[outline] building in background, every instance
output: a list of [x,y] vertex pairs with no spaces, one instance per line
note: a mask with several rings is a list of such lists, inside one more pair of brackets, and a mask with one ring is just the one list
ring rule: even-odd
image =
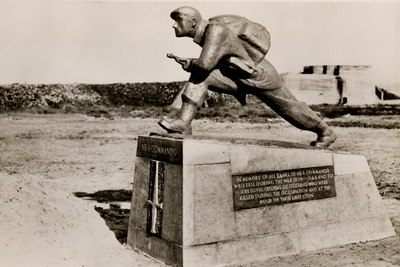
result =
[[[341,104],[356,105],[375,104],[383,100],[383,93],[376,88],[372,76],[372,66],[342,65],[316,65],[314,66],[305,66],[302,73],[298,74],[285,73],[281,75],[287,86],[298,99],[309,104]],[[380,91],[382,97],[378,97]]]

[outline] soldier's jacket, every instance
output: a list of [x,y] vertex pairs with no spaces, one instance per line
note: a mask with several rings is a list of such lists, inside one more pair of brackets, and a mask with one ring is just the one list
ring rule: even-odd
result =
[[[227,15],[211,18],[207,24],[200,24],[198,29],[194,37],[194,42],[203,47],[199,58],[193,61],[190,68],[192,73],[198,71],[204,71],[209,73],[216,68],[220,69],[221,73],[233,80],[238,80],[247,85],[261,89],[275,89],[282,87],[282,81],[278,73],[272,65],[263,56],[267,53],[270,44],[269,37],[264,39],[268,42],[263,42],[263,39],[257,39],[253,40],[253,45],[250,41],[239,38],[241,31],[248,29],[241,22],[246,23],[246,19],[238,16],[230,15]],[[226,21],[231,22],[228,28]],[[260,28],[261,32],[264,29]]]

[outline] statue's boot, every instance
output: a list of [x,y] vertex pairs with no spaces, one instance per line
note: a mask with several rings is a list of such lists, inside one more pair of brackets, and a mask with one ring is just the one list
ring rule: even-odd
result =
[[183,102],[180,114],[180,117],[174,120],[161,120],[157,123],[164,129],[169,133],[178,133],[187,135],[191,135],[192,133],[192,129],[191,122],[193,119],[198,109],[197,105],[193,103],[189,102]]
[[192,133],[192,128],[191,123],[195,116],[197,112],[200,108],[207,97],[208,91],[204,84],[195,84],[188,82],[182,94],[182,107],[180,113],[179,118],[172,120],[161,120],[157,123],[169,133],[178,133],[182,134],[191,135]]
[[318,136],[317,140],[310,143],[311,146],[319,147],[324,148],[329,147],[337,138],[336,134],[334,132],[325,122],[321,121],[317,128],[315,128],[313,132],[317,133]]

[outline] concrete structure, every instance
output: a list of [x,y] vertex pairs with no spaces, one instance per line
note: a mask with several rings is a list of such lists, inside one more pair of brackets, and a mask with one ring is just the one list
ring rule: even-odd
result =
[[356,105],[375,104],[379,102],[379,98],[376,95],[374,82],[372,78],[372,70],[371,66],[328,65],[320,66],[305,66],[301,74],[291,74],[289,73],[281,74],[282,79],[285,81],[288,87],[298,99],[309,104],[341,104]]
[[377,239],[396,235],[383,206],[365,157],[340,153],[287,142],[174,135],[151,134],[151,137],[139,136],[138,143],[128,235],[128,245],[168,264],[179,266],[221,266],[237,263],[254,261],[269,257],[287,255],[355,242]]

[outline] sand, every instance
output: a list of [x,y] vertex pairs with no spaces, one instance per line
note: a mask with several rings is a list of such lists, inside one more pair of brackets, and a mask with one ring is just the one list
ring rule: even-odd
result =
[[[152,131],[160,132],[155,119],[140,120],[136,119],[124,119],[110,120],[73,117],[66,119],[26,118],[2,119],[2,130],[0,137],[0,266],[72,266],[105,266],[163,266],[163,264],[151,259],[124,245],[120,244],[90,203],[74,196],[73,191],[92,192],[109,189],[131,189],[133,178],[134,160],[137,136],[146,135]],[[388,189],[399,187],[400,157],[396,146],[400,136],[400,130],[367,129],[361,128],[334,128],[340,138],[335,144],[336,148],[358,154],[366,155],[375,179],[388,185],[387,189],[390,197],[383,200],[398,236],[382,240],[366,242],[309,252],[305,252],[298,255],[268,259],[250,264],[238,264],[233,266],[388,266],[400,266],[400,201],[396,199],[397,195]],[[285,123],[269,125],[254,124],[213,123],[195,120],[195,134],[235,136],[264,139],[273,139],[306,143],[314,139],[313,134],[299,130]]]

